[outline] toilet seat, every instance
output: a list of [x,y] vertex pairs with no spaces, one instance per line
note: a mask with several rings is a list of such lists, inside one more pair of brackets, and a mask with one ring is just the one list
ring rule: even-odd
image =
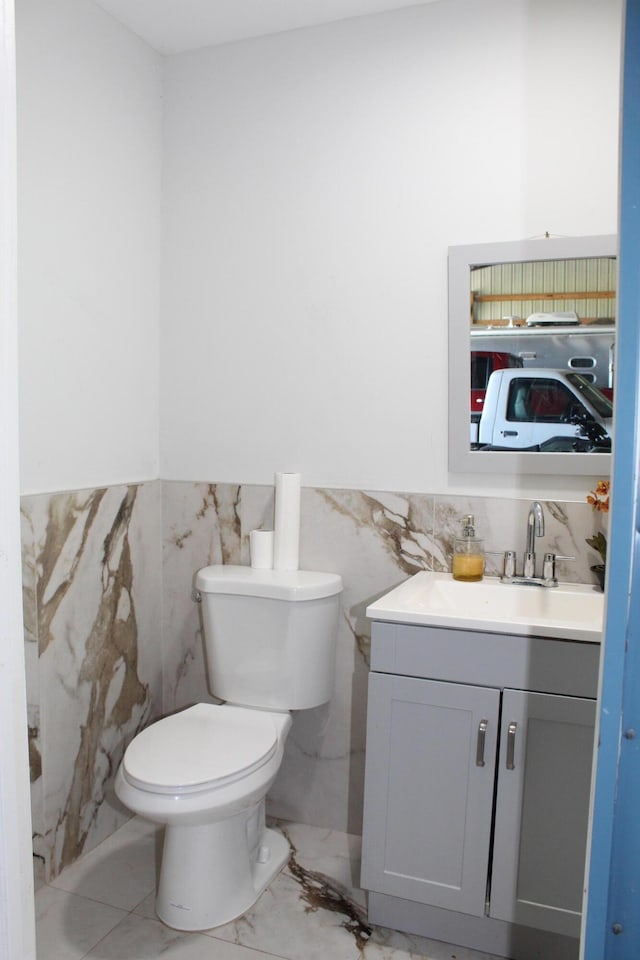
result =
[[278,743],[277,715],[241,707],[198,704],[192,707],[154,723],[139,733],[129,745],[123,759],[123,773],[131,784],[143,790],[160,794],[187,794],[225,785],[245,777],[261,767],[275,754]]

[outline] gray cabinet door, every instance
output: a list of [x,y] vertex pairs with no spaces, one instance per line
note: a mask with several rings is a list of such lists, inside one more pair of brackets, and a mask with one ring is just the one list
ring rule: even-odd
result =
[[493,917],[575,937],[579,936],[584,874],[596,701],[512,690],[504,690],[490,912]]
[[369,686],[362,871],[363,888],[481,917],[485,911],[500,694],[496,689],[371,673]]

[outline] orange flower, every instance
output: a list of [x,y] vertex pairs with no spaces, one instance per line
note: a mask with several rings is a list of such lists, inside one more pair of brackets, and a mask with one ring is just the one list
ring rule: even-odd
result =
[[587,503],[591,505],[593,509],[602,512],[609,512],[609,501],[610,481],[606,480],[601,480],[597,483],[595,491],[590,491],[586,498]]

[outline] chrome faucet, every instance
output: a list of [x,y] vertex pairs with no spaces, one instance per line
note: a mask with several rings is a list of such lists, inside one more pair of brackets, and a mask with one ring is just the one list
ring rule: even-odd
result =
[[524,565],[523,574],[525,578],[535,578],[535,563],[536,559],[535,548],[535,538],[544,536],[544,515],[542,505],[537,500],[531,504],[528,515],[527,521],[526,540],[524,556]]
[[536,565],[535,540],[545,535],[544,511],[540,502],[534,501],[530,507],[527,520],[526,538],[523,571],[522,575],[516,574],[516,551],[508,550],[504,551],[503,558],[503,573],[500,579],[503,583],[527,585],[543,587],[554,587],[558,585],[556,574],[556,560],[575,560],[574,556],[564,556],[546,551],[544,555],[541,577],[536,577],[535,569]]

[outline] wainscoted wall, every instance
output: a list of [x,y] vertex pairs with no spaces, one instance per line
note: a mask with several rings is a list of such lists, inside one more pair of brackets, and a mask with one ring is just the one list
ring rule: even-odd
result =
[[[119,826],[127,816],[113,795],[113,777],[127,741],[153,718],[199,700],[212,700],[206,685],[199,607],[192,599],[194,573],[208,563],[248,563],[248,531],[273,524],[273,488],[265,486],[157,481],[140,485],[23,498],[25,613],[33,791],[34,850],[49,878]],[[303,488],[300,566],[340,573],[345,580],[334,696],[330,704],[295,716],[280,774],[270,794],[270,812],[281,818],[358,833],[361,823],[367,674],[370,630],[365,614],[366,604],[420,569],[447,570],[460,516],[473,512],[488,550],[522,549],[529,501]],[[591,583],[590,565],[598,560],[583,541],[603,524],[586,503],[544,503],[547,524],[543,548],[577,558],[560,566],[561,579]],[[489,572],[497,571],[498,558],[489,557]]]

